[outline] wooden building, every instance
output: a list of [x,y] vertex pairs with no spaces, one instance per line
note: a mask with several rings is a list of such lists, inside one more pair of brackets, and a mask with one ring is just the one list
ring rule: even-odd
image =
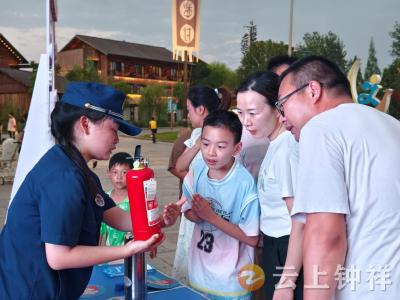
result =
[[[30,88],[32,84],[33,76],[31,71],[26,71],[14,69],[12,68],[0,67],[0,111],[6,106],[8,105],[20,111],[21,115],[22,114],[28,111],[31,99],[31,95]],[[59,93],[63,93],[67,80],[64,78],[56,75],[56,88]]]
[[32,72],[24,71],[8,68],[0,67],[0,110],[7,105],[16,108],[24,113],[28,111],[30,103],[31,97],[29,93],[29,87],[31,80],[32,76]]
[[12,44],[0,33],[0,67],[4,67],[17,68],[21,66],[25,66],[29,63]]
[[57,56],[57,63],[60,67],[59,75],[63,76],[69,72],[76,65],[83,68],[86,61],[92,61],[96,66],[101,77],[104,82],[108,82],[110,78],[114,81],[119,82],[125,82],[132,85],[132,93],[137,92],[138,88],[150,84],[158,84],[167,87],[172,87],[176,85],[177,81],[183,80],[183,63],[172,60],[172,52],[162,47],[153,46],[122,41],[94,37],[81,35],[77,35],[60,50]]
[[28,62],[14,46],[0,33],[0,112],[7,104],[24,112],[26,112],[29,107],[30,100],[30,96],[28,92],[29,83],[31,79],[31,72],[21,71],[17,70],[17,68],[27,66]]
[[64,76],[76,66],[83,68],[87,60],[93,62],[97,69],[101,79],[105,83],[112,81],[128,83],[131,87],[131,91],[128,95],[129,102],[128,111],[125,111],[125,116],[129,119],[136,121],[138,120],[138,114],[137,105],[141,99],[141,95],[138,94],[140,88],[152,84],[157,84],[165,87],[167,95],[172,95],[173,88],[179,81],[183,81],[183,63],[173,60],[173,53],[166,48],[160,47],[95,37],[82,35],[76,35],[60,50],[57,56],[57,63],[60,68],[59,75]]

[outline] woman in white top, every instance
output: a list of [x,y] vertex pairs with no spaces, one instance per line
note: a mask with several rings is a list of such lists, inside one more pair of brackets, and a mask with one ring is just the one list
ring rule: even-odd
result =
[[[258,191],[261,209],[260,228],[263,234],[263,268],[266,276],[264,290],[266,299],[272,299],[275,291],[275,286],[279,281],[285,265],[291,228],[291,222],[290,213],[293,203],[296,170],[297,166],[297,144],[293,137],[279,121],[280,114],[274,106],[278,96],[279,78],[274,72],[255,72],[247,77],[240,85],[237,91],[237,105],[239,118],[250,134],[257,138],[268,138],[270,142],[266,155],[261,165],[258,180]],[[298,287],[294,293],[295,299],[301,299],[302,293],[302,283],[297,281]],[[293,290],[289,288],[288,295],[293,294]],[[296,281],[297,275],[290,279]]]
[[[228,91],[224,88],[213,89],[202,85],[190,87],[187,99],[188,119],[190,120],[193,130],[190,138],[184,142],[186,148],[182,155],[177,159],[175,168],[182,176],[182,180],[192,164],[193,160],[202,159],[200,151],[200,137],[204,119],[212,112],[218,110],[226,110],[230,107],[231,101],[231,97]],[[187,261],[189,248],[195,223],[190,222],[182,213],[173,268],[172,272],[172,276],[183,282],[187,282],[188,276],[188,265]],[[185,201],[182,198],[180,202]]]

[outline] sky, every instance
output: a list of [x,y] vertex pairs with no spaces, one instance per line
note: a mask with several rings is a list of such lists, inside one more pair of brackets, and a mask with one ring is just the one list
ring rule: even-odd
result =
[[[362,59],[362,69],[367,64],[368,52],[371,36],[374,40],[379,65],[381,69],[389,65],[393,60],[389,53],[392,40],[388,33],[393,30],[395,22],[400,22],[400,0],[294,0],[293,35],[294,47],[300,43],[305,33],[317,31],[324,34],[331,30],[344,42],[348,60],[356,55]],[[56,40],[59,51],[76,34],[100,37],[165,47],[171,50],[171,0],[58,0],[58,21],[56,25]],[[288,42],[289,14],[289,0],[202,0],[201,13],[200,58],[207,62],[222,62],[232,69],[236,69],[240,64],[242,55],[240,51],[240,41],[246,30],[245,26],[252,20],[257,25],[258,39]],[[45,0],[1,0],[0,21],[0,31],[27,60],[39,61],[40,54],[45,52]]]

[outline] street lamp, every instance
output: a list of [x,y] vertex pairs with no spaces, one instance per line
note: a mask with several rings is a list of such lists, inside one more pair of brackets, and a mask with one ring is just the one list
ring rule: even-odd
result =
[[292,54],[292,41],[293,23],[293,8],[294,0],[290,0],[290,4],[289,21],[289,31],[288,48],[288,55],[291,56]]

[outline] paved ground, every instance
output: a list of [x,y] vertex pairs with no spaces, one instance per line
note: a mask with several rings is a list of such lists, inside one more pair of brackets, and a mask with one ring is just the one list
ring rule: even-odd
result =
[[[178,184],[179,182],[177,178],[170,174],[167,170],[168,161],[170,153],[172,147],[172,143],[166,143],[158,142],[154,144],[150,141],[141,140],[125,136],[120,136],[120,142],[116,151],[124,151],[132,154],[137,143],[142,145],[142,155],[150,159],[150,167],[154,170],[158,185],[157,195],[159,203],[162,207],[169,202],[177,201],[179,192]],[[173,263],[179,224],[175,224],[174,226],[165,230],[166,238],[163,244],[159,247],[157,258],[148,261],[167,274],[170,274]],[[0,185],[0,230],[3,226],[5,215],[8,204],[11,191],[11,184]],[[106,191],[111,188],[111,183],[106,174],[107,162],[101,160],[94,170],[99,177],[103,186]],[[169,128],[163,128],[159,131],[169,131]],[[144,130],[144,134],[148,133],[148,130]]]

